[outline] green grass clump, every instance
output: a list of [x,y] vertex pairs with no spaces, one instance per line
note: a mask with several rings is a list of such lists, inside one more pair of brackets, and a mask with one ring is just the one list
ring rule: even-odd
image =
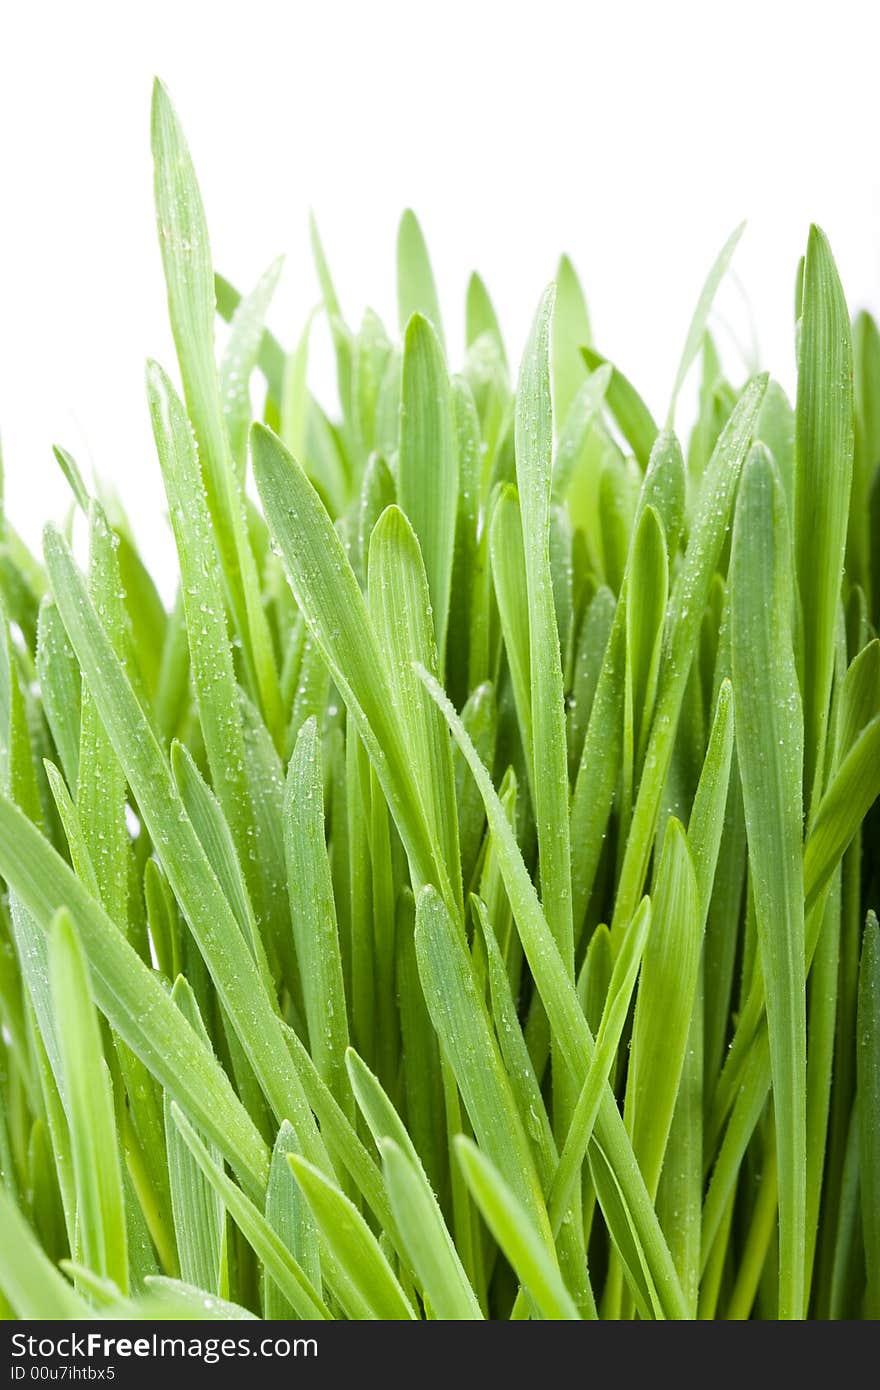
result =
[[[329,418],[308,387],[309,328],[288,352],[263,327],[279,266],[243,298],[213,273],[203,209],[187,147],[164,88],[155,87],[152,129],[157,217],[182,393],[156,363],[147,368],[147,395],[179,562],[177,599],[167,612],[117,502],[87,488],[70,454],[56,451],[90,536],[86,570],[72,559],[69,530],[47,529],[42,565],[4,519],[0,568],[0,870],[7,889],[0,908],[0,1300],[4,1317],[437,1318],[856,1318],[880,1316],[880,962],[877,795],[880,790],[880,334],[868,315],[850,319],[826,237],[814,227],[797,278],[798,383],[794,405],[766,375],[731,385],[707,328],[713,298],[740,232],[720,252],[696,310],[662,428],[627,378],[595,349],[581,288],[567,259],[540,303],[514,386],[492,302],[477,275],[467,287],[465,364],[450,372],[429,257],[416,218],[405,213],[398,242],[399,342],[370,311],[356,331],[345,322],[315,230],[315,261],[337,361],[340,416]],[[696,421],[684,446],[674,432],[677,395],[692,366],[701,369]],[[215,356],[215,304],[232,325],[219,368]],[[263,419],[251,424],[252,376],[265,383]]]

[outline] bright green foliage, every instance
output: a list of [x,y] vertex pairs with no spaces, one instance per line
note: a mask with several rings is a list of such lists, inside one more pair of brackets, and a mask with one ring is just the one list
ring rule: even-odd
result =
[[[405,212],[398,233],[396,334],[371,310],[347,324],[316,226],[311,229],[319,296],[334,349],[339,402],[321,405],[310,390],[311,317],[278,340],[266,328],[280,261],[243,297],[213,271],[197,172],[166,90],[155,87],[152,126],[157,220],[181,392],[158,364],[147,366],[147,397],[177,557],[177,597],[167,612],[122,514],[92,496],[76,461],[60,446],[54,453],[88,527],[88,565],[75,562],[69,536],[48,528],[41,565],[0,516],[0,1309],[13,1318],[157,1317],[370,1319],[865,1318],[880,1314],[880,858],[875,800],[880,792],[880,532],[880,332],[866,313],[851,322],[827,240],[813,227],[798,278],[798,374],[794,408],[776,381],[730,382],[711,334],[713,301],[741,232],[716,257],[694,312],[663,415],[606,356],[573,264],[563,256],[512,378],[497,311],[479,274],[467,284],[462,362],[416,216]],[[700,381],[690,434],[677,435],[690,370]],[[214,309],[231,325],[218,361]]]

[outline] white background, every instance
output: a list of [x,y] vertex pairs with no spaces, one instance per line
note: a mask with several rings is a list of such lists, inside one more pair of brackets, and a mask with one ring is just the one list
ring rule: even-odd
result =
[[[168,83],[188,135],[207,208],[216,266],[246,288],[281,250],[288,252],[284,277],[269,322],[288,345],[318,296],[307,244],[307,211],[315,208],[345,311],[356,322],[367,301],[394,324],[394,231],[403,206],[415,206],[431,247],[454,357],[461,347],[464,290],[469,270],[479,267],[494,295],[514,358],[561,249],[572,254],[588,291],[597,345],[619,363],[662,414],[687,323],[706,270],[734,224],[750,219],[734,264],[753,307],[764,362],[791,388],[793,275],[812,218],[830,237],[852,306],[880,307],[880,167],[878,163],[877,58],[871,3],[663,2],[659,3],[445,0],[198,3],[79,1],[7,5],[0,34],[0,412],[9,512],[34,545],[45,517],[63,515],[68,495],[49,451],[57,440],[118,487],[151,558],[166,567],[171,558],[143,396],[143,360],[150,354],[173,366],[152,213],[148,102],[154,72]],[[743,299],[728,285],[721,307],[742,326]],[[315,385],[327,383],[327,358],[318,354]]]

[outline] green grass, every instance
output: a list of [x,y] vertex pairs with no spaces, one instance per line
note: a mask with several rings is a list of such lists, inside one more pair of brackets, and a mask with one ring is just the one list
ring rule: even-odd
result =
[[[711,335],[712,303],[743,229],[735,231],[710,269],[681,354],[662,429],[623,370],[601,353],[571,261],[541,297],[515,382],[486,283],[475,274],[466,289],[464,363],[450,364],[432,267],[417,219],[405,212],[398,237],[398,333],[368,312],[357,330],[347,323],[314,225],[315,268],[337,362],[338,413],[328,413],[309,389],[310,320],[286,349],[264,328],[280,262],[244,297],[214,273],[195,170],[167,92],[155,86],[152,129],[157,220],[180,385],[150,362],[145,387],[179,563],[177,598],[167,612],[122,511],[57,448],[72,500],[66,526],[47,528],[42,563],[0,517],[0,1021],[0,1311],[5,1318],[166,1317],[365,1319],[866,1318],[880,1316],[880,937],[880,821],[880,332],[866,313],[851,321],[826,237],[813,227],[797,276],[797,399],[765,376],[729,381]],[[677,437],[682,386],[692,369],[702,374],[690,433]],[[88,520],[86,568],[71,555],[74,515]],[[217,362],[215,307],[231,325]]]

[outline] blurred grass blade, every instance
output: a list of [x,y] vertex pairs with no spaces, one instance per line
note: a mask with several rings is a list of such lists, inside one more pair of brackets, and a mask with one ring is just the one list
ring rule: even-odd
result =
[[84,1321],[90,1317],[91,1311],[85,1300],[80,1297],[47,1258],[27,1221],[7,1192],[0,1187],[0,1287],[19,1318],[25,1320]]
[[672,428],[679,393],[690,368],[699,351],[704,338],[713,301],[719,286],[726,272],[745,227],[744,221],[736,228],[720,251],[707,277],[691,321],[673,386],[667,422],[668,427]]
[[474,271],[468,281],[466,301],[466,344],[469,349],[482,335],[489,335],[493,340],[501,356],[502,362],[506,362],[502,337],[496,313],[485,284],[481,276]]
[[250,378],[256,365],[263,338],[265,318],[283,268],[283,258],[278,258],[266,270],[250,294],[241,299],[232,317],[229,336],[219,370],[220,394],[232,457],[240,480],[243,479],[247,456],[247,439],[252,415],[250,395]]
[[581,351],[585,362],[591,373],[596,374],[602,367],[611,366],[611,373],[605,395],[607,404],[624,438],[629,445],[641,468],[645,471],[659,430],[648,408],[634,387],[618,368],[610,364],[607,359],[590,347],[583,347]]
[[867,1295],[867,1313],[869,1317],[880,1317],[880,932],[876,915],[871,912],[868,916],[863,942],[859,978],[857,1034],[857,1060],[859,1163],[863,1239],[868,1280]]
[[571,259],[563,254],[558,264],[556,278],[556,298],[552,316],[553,406],[558,424],[565,421],[574,400],[584,382],[585,372],[579,350],[591,343],[592,339],[589,315],[583,290]]
[[413,314],[421,315],[432,324],[441,348],[445,352],[443,329],[436,286],[427,248],[419,222],[412,210],[407,209],[400,219],[397,241],[397,283],[399,327],[403,334]]

